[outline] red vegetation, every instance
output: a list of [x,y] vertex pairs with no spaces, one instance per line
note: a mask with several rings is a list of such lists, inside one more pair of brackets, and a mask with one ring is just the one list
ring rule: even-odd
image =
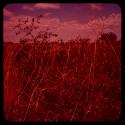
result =
[[50,43],[48,42],[39,44],[34,47],[34,43],[28,44],[22,44],[16,43],[10,44],[4,43],[4,116],[6,120],[15,121],[102,121],[117,120],[120,118],[121,104],[121,51],[121,41],[110,41],[98,42],[100,41],[94,43],[86,42],[82,39],[78,39],[80,40],[63,43],[64,42]]

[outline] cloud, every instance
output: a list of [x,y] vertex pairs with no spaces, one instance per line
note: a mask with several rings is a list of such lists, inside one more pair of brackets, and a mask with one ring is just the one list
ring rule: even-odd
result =
[[101,28],[102,26],[106,27],[113,26],[114,27],[121,26],[121,14],[119,13],[113,13],[107,17],[104,16],[96,18],[97,19],[91,20],[89,21],[88,24],[90,27],[97,28],[95,27]]
[[4,16],[9,17],[13,15],[14,14],[10,11],[6,9],[4,9],[3,13],[4,11]]
[[47,14],[46,12],[43,16],[45,17],[49,17],[53,16],[53,13],[48,12]]
[[25,5],[21,7],[23,8],[21,9],[32,11],[34,10],[32,6],[30,5]]
[[34,8],[41,9],[60,9],[62,7],[58,4],[54,4],[46,3],[38,3],[34,5]]
[[101,11],[102,9],[102,8],[101,4],[90,4],[91,9],[94,10]]
[[[81,37],[89,38],[93,40],[92,41],[95,39],[97,39],[97,36],[102,30],[103,27],[103,32],[113,32],[117,34],[119,39],[121,36],[121,14],[119,13],[113,13],[106,17],[105,16],[99,17],[95,19],[91,20],[86,23],[81,23],[76,20],[67,21],[63,21],[56,17],[52,17],[48,16],[46,18],[46,16],[40,20],[40,24],[36,24],[41,28],[41,30],[47,29],[45,28],[50,28],[52,32],[56,33],[60,36],[58,37],[65,39],[63,40],[68,40],[77,36],[77,35],[81,35]],[[18,41],[17,38],[12,35],[12,32],[11,27],[19,22],[18,21],[19,18],[24,19],[28,17],[28,19],[32,19],[32,16],[20,15],[18,16],[10,17],[10,19],[5,21],[4,22],[4,31],[5,35],[4,38],[6,39],[10,38],[10,40],[13,39],[17,39],[14,41]],[[10,32],[10,36],[9,34]]]
[[36,9],[46,9],[44,10],[49,9],[60,9],[62,7],[58,4],[46,3],[39,3],[32,5],[28,4],[30,5],[23,5],[22,8],[24,10],[32,11]]
[[119,13],[113,13],[111,14],[107,17],[103,16],[95,19],[94,20],[90,20],[88,23],[89,28],[90,27],[92,34],[96,34],[98,35],[102,32],[113,32],[117,34],[118,38],[122,37],[121,36],[121,14]]

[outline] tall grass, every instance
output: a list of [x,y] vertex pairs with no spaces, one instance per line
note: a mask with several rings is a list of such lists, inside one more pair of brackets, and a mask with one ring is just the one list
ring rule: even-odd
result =
[[78,39],[76,40],[72,40],[68,42],[42,42],[38,44],[31,43],[27,43],[23,45],[19,43],[11,43],[13,44],[4,43],[4,116],[6,120],[17,121],[87,121],[118,120],[120,116],[121,102],[120,103],[121,97],[120,93],[121,89],[121,62],[120,58],[121,54],[121,45],[120,41],[115,41],[101,42],[91,43],[84,39]]

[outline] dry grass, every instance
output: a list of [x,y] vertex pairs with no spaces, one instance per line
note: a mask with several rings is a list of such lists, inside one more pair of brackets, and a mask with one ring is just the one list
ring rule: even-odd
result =
[[95,43],[84,42],[81,40],[76,42],[75,41],[64,43],[42,43],[33,50],[33,44],[27,44],[23,47],[18,43],[8,44],[4,43],[4,115],[5,119],[13,121],[90,121],[115,120],[119,119],[120,115],[121,104],[120,100],[121,82],[121,62],[120,58],[121,54],[121,45],[120,41],[101,42]]

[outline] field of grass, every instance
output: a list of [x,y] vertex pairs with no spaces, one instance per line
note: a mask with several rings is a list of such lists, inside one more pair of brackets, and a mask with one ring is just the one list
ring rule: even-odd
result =
[[114,121],[120,119],[121,107],[121,41],[99,42],[94,42],[92,43],[84,41],[82,40],[68,42],[42,43],[38,45],[34,48],[33,43],[22,46],[20,43],[4,43],[4,116],[6,120],[15,121],[108,121],[112,120]]

